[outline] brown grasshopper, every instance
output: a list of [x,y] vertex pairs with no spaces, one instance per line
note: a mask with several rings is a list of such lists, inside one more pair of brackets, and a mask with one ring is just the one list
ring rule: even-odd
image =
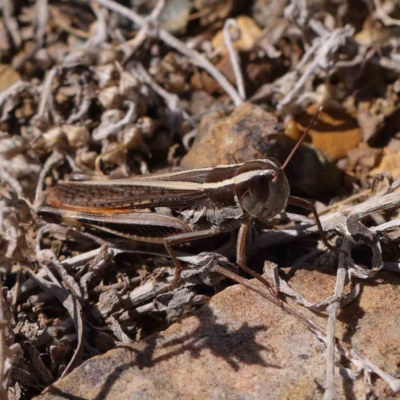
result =
[[58,183],[47,196],[46,203],[38,208],[37,213],[44,219],[70,225],[81,224],[137,241],[164,245],[176,267],[173,284],[175,288],[179,280],[182,267],[173,250],[173,245],[208,237],[239,229],[236,250],[237,263],[242,269],[268,286],[268,282],[258,274],[247,267],[245,259],[246,236],[251,223],[258,220],[265,221],[271,219],[283,210],[288,203],[307,208],[313,212],[324,243],[332,250],[336,250],[327,242],[315,209],[311,202],[291,196],[289,185],[284,169],[299,146],[317,117],[320,109],[288,157],[283,165],[271,158],[227,165],[176,172],[111,179],[107,177],[90,177],[75,175],[72,181],[63,181]]

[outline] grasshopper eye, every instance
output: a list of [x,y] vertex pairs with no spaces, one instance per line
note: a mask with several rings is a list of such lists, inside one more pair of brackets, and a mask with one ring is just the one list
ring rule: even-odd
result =
[[268,199],[269,195],[269,186],[270,180],[267,176],[263,175],[259,176],[255,176],[249,181],[248,190],[251,196],[256,199],[260,201],[265,201]]

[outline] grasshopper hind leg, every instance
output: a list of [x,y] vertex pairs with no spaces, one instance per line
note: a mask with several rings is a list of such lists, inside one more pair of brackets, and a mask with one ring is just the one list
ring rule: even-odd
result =
[[175,267],[174,277],[171,285],[172,289],[174,289],[178,288],[181,276],[182,269],[183,269],[181,264],[177,257],[176,257],[175,253],[170,244],[166,242],[165,247],[168,252],[174,263]]
[[[175,273],[173,281],[171,285],[173,289],[177,289],[180,279],[182,270],[182,266],[175,254],[172,245],[186,242],[198,239],[215,236],[229,230],[215,227],[210,229],[194,232],[190,232],[174,235],[164,239],[165,247],[173,261],[175,265]],[[276,292],[272,287],[269,282],[260,275],[248,267],[246,263],[246,240],[249,226],[251,221],[243,222],[240,227],[237,242],[237,263],[240,268],[251,276],[259,281],[276,297]]]
[[171,285],[173,289],[177,288],[181,277],[181,273],[183,268],[174,251],[171,245],[179,244],[199,239],[201,239],[218,235],[226,231],[226,229],[214,227],[209,229],[199,231],[182,233],[171,236],[164,239],[164,243],[165,247],[173,261],[175,265],[175,271],[174,278]]

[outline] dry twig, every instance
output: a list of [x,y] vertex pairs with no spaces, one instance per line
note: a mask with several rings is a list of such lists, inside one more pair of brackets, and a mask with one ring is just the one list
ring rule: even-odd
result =
[[14,15],[14,6],[12,0],[3,0],[3,6],[4,22],[7,30],[12,40],[15,47],[20,48],[22,41],[21,36],[18,28],[18,24],[16,19]]
[[239,94],[242,100],[245,101],[246,97],[243,77],[240,66],[240,61],[237,53],[232,43],[232,38],[230,30],[232,28],[238,30],[237,22],[233,19],[226,19],[223,30],[226,47],[229,55],[232,67],[235,77]]
[[47,27],[49,15],[48,0],[38,0],[36,3],[36,36],[35,34],[36,40],[36,46],[38,49],[42,48],[44,41],[45,31]]
[[158,29],[157,25],[157,21],[163,10],[165,6],[165,0],[158,0],[156,5],[148,17],[145,18],[145,22],[136,35],[135,38],[128,42],[123,43],[122,47],[127,49],[124,62],[126,63],[134,54],[139,48],[146,38],[150,33],[150,31]]
[[[335,335],[335,324],[337,315],[340,305],[347,273],[345,265],[345,258],[342,252],[339,255],[339,262],[335,287],[334,294],[336,301],[328,306],[328,310],[329,316],[327,324],[327,335],[326,333],[327,344],[325,389],[323,400],[330,400],[334,399],[334,377],[335,357],[334,353],[336,340]],[[345,239],[340,249],[350,255],[351,247],[351,242]]]
[[[347,224],[347,217],[352,216],[361,219],[371,214],[398,207],[400,206],[400,193],[396,192],[379,197],[374,197],[361,204],[344,209],[344,210],[325,215],[320,218],[324,231],[336,231],[344,235],[352,236],[348,233]],[[303,236],[318,232],[318,228],[315,224],[303,224],[284,229],[264,232],[257,238],[256,247],[260,248],[275,245],[279,243],[284,243],[294,238]]]
[[[316,52],[314,59],[308,66],[302,75],[298,79],[292,72],[288,73],[292,82],[294,77],[296,79],[294,86],[278,104],[276,108],[281,109],[293,101],[306,82],[315,72],[318,68],[325,69],[331,68],[332,66],[331,56],[337,51],[338,47],[344,44],[345,40],[354,34],[354,28],[350,26],[346,26],[343,28],[339,28],[327,34],[326,36],[316,39],[314,43],[319,43],[312,46],[312,52]],[[304,55],[307,59],[310,57],[311,49],[310,52]],[[300,64],[305,64],[305,62],[301,60]],[[316,47],[318,47],[318,51],[316,51]],[[279,79],[284,81],[284,78]]]
[[[202,55],[196,51],[187,47],[185,44],[166,31],[160,28],[158,31],[159,38],[168,45],[185,55],[196,65],[206,70],[221,86],[232,99],[235,105],[239,105],[242,101],[240,96],[235,89],[229,82],[224,75],[220,72]],[[143,27],[146,23],[145,19],[133,11],[111,0],[92,0],[103,6],[128,18],[141,27]]]

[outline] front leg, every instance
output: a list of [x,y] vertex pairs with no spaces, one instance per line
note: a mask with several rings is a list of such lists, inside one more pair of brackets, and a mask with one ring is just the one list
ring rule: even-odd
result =
[[269,282],[260,275],[248,267],[246,263],[246,244],[247,236],[250,224],[251,224],[251,219],[242,223],[240,227],[237,240],[236,253],[236,257],[238,266],[243,270],[254,278],[261,282],[274,296],[276,296],[276,292],[272,287]]

